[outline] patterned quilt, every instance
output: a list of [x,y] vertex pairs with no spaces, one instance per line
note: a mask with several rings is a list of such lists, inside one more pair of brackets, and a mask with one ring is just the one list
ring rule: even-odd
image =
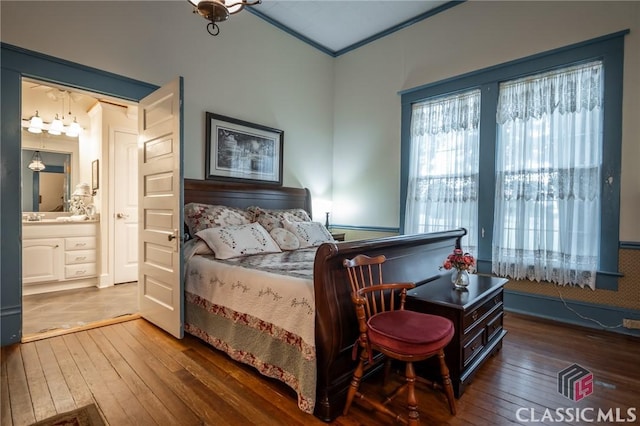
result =
[[226,260],[217,260],[211,255],[195,253],[207,251],[191,248],[186,252],[185,283],[186,300],[185,309],[185,330],[228,354],[234,359],[253,366],[264,375],[275,378],[287,384],[297,392],[299,409],[312,414],[315,403],[316,379],[315,329],[315,309],[312,271],[316,248],[311,248],[279,253],[254,255]]

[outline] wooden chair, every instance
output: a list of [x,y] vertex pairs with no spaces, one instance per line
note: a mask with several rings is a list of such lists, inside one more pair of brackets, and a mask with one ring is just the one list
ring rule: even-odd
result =
[[[415,283],[384,283],[382,276],[382,265],[386,260],[384,255],[373,257],[359,255],[351,259],[344,259],[343,264],[347,271],[352,291],[352,300],[355,308],[359,329],[359,337],[354,349],[354,360],[358,346],[360,350],[359,362],[353,374],[343,414],[347,415],[354,398],[367,402],[377,410],[388,415],[405,424],[418,425],[419,421],[415,391],[415,380],[444,390],[452,415],[456,412],[453,390],[444,356],[444,349],[454,336],[454,327],[452,321],[444,317],[411,311],[404,309],[407,290],[415,287]],[[385,384],[390,368],[391,359],[405,362],[405,382],[394,391],[382,402],[369,398],[358,391],[364,372],[374,365],[373,358],[373,351],[377,351],[385,355]],[[442,381],[441,386],[416,376],[413,363],[428,359],[433,356],[438,356]],[[387,406],[394,398],[407,391],[408,421]]]

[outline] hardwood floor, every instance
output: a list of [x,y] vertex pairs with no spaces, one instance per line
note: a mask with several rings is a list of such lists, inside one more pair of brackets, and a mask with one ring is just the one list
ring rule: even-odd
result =
[[[177,340],[143,320],[139,319],[127,322],[2,348],[1,373],[1,425],[26,425],[95,401],[109,425],[320,425],[324,422],[299,410],[293,392],[278,382],[263,378],[252,369],[237,363],[191,336]],[[443,394],[419,387],[418,401],[423,425],[495,425],[532,423],[531,413],[544,424],[558,424],[558,408],[563,408],[564,424],[584,424],[598,415],[598,410],[621,419],[640,421],[640,361],[640,339],[553,323],[506,313],[504,324],[508,331],[503,349],[480,370],[466,392],[457,402],[457,416],[450,415]],[[594,392],[576,403],[565,397],[557,390],[557,373],[576,362],[593,374]],[[338,426],[369,425],[388,425],[394,422],[355,405],[347,416],[341,416],[330,424]],[[575,420],[578,407],[582,414]]]
[[103,288],[92,287],[23,296],[23,342],[64,331],[84,327],[92,323],[138,313],[138,291],[137,282],[130,282]]

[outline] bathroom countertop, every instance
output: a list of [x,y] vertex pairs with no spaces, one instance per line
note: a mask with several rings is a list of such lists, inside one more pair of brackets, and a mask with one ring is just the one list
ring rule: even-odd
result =
[[66,225],[71,224],[94,223],[100,222],[99,219],[88,220],[74,221],[68,221],[53,219],[43,219],[39,221],[31,221],[23,220],[22,223],[24,225],[40,225],[44,224],[48,225],[55,224]]
[[[93,223],[100,222],[100,215],[96,214],[93,219],[73,220],[69,220],[73,216],[68,213],[48,212],[43,213],[23,213],[22,223],[29,225],[54,224],[68,224],[89,223]],[[26,219],[27,216],[37,214],[41,216],[41,220],[30,221]]]

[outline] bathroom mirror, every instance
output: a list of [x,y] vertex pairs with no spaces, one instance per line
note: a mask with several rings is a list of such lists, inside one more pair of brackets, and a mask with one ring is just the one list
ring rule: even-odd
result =
[[22,149],[22,212],[59,212],[68,211],[68,202],[70,195],[70,170],[71,154],[54,152],[38,151],[46,168],[41,171],[33,171],[28,167],[36,150]]

